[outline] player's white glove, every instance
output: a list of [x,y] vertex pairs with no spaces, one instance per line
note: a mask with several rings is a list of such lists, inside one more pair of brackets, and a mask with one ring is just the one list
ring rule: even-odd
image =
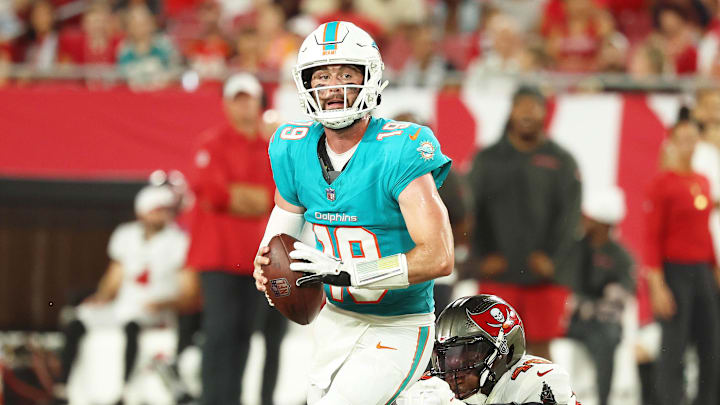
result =
[[291,258],[297,260],[305,260],[305,262],[295,262],[290,264],[290,269],[294,271],[313,273],[302,277],[295,282],[299,288],[304,284],[321,282],[338,286],[350,286],[371,289],[399,289],[408,287],[408,271],[407,260],[404,254],[397,254],[373,260],[355,261],[357,260],[344,261],[324,253],[301,242],[294,242],[295,250],[289,253]]
[[301,242],[295,242],[293,251],[289,253],[290,258],[297,260],[304,260],[307,262],[294,262],[290,264],[290,269],[294,271],[313,273],[299,278],[296,283],[299,288],[304,284],[320,282],[340,286],[346,286],[357,285],[357,276],[354,281],[352,276],[356,274],[354,266],[350,263],[344,263],[339,259],[326,254],[315,248],[307,245]]
[[464,405],[464,402],[457,399],[446,382],[436,377],[426,379],[422,379],[418,381],[400,395],[397,400],[397,405]]

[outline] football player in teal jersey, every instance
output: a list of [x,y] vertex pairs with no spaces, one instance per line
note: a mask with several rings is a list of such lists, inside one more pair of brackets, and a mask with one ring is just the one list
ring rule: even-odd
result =
[[297,242],[290,257],[307,261],[290,264],[292,270],[311,274],[298,279],[298,284],[323,282],[328,302],[312,325],[317,347],[309,374],[308,405],[359,405],[390,404],[424,372],[432,351],[434,335],[433,279],[450,274],[454,260],[452,235],[447,212],[437,192],[450,168],[450,160],[442,154],[439,143],[429,128],[410,123],[372,117],[370,113],[379,104],[382,90],[388,83],[382,81],[383,62],[376,44],[366,32],[351,23],[334,21],[321,25],[302,44],[293,74],[299,93],[301,106],[312,121],[289,123],[280,127],[271,139],[269,153],[276,187],[275,204],[254,266],[257,289],[264,292],[267,281],[260,266],[269,263],[267,243],[272,236],[283,233],[299,237],[305,222],[311,225],[315,238],[315,247]]

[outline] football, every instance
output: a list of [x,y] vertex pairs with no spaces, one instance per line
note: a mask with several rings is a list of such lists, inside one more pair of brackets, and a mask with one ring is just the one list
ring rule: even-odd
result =
[[294,260],[289,257],[289,253],[294,250],[294,242],[299,240],[286,234],[280,234],[273,237],[268,244],[270,250],[266,255],[270,260],[270,264],[262,266],[263,272],[268,281],[266,285],[267,292],[276,309],[281,312],[284,316],[292,321],[302,325],[306,325],[312,322],[321,310],[325,300],[325,295],[322,283],[315,283],[301,288],[296,286],[296,280],[307,273],[291,271],[289,266]]

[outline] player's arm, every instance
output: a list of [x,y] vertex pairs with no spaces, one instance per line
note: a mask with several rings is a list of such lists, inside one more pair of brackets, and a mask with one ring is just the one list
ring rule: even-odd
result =
[[399,195],[398,202],[409,233],[416,246],[406,254],[408,271],[408,280],[409,284],[419,283],[443,276],[449,275],[452,271],[454,260],[453,237],[447,210],[439,195],[432,175],[428,173],[412,181]]
[[123,278],[123,266],[118,261],[112,260],[109,265],[108,268],[100,280],[97,291],[91,296],[86,299],[85,302],[96,303],[105,303],[114,299],[121,286]]
[[306,208],[297,206],[286,201],[276,189],[274,200],[275,204],[269,219],[268,223],[257,254],[254,261],[254,270],[253,275],[255,279],[256,288],[263,293],[266,289],[264,285],[268,281],[263,275],[261,266],[270,264],[270,259],[265,256],[269,251],[268,244],[270,239],[277,234],[284,233],[299,239],[305,222],[303,214]]

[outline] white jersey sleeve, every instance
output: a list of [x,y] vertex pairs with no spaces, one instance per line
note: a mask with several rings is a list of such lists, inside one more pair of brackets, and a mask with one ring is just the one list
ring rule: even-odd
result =
[[575,395],[570,386],[569,374],[560,366],[540,357],[525,355],[507,372],[502,376],[488,397],[486,404],[517,404],[578,405]]

